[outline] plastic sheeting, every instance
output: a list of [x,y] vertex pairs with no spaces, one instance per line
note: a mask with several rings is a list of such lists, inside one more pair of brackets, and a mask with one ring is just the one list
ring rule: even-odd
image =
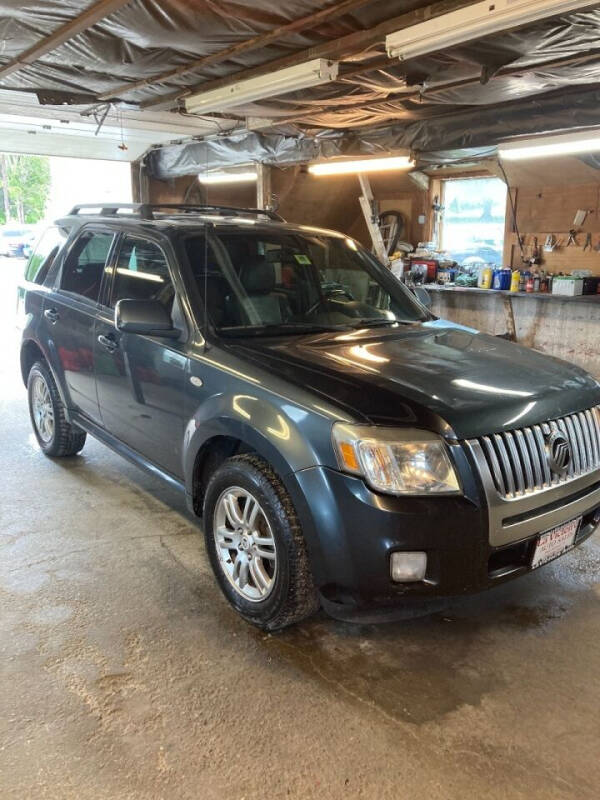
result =
[[406,125],[393,125],[355,132],[323,131],[316,136],[246,133],[158,148],[147,154],[146,165],[151,176],[163,179],[255,162],[261,162],[282,166],[341,156],[380,155],[394,151],[410,149],[415,152],[419,164],[444,164],[495,155],[497,144],[512,137],[542,133],[556,133],[574,129],[600,126],[600,88],[582,92],[557,93],[542,99],[528,99],[503,105],[479,109],[475,117],[471,109],[465,109],[437,118],[414,121]]
[[[170,147],[170,153],[152,153],[147,162],[154,173],[163,176],[251,161],[297,163],[330,154],[380,152],[408,146],[423,153],[489,147],[504,138],[523,133],[600,124],[596,86],[600,83],[600,10],[596,8],[569,14],[404,63],[384,60],[383,40],[363,52],[344,53],[338,81],[235,109],[242,128],[247,115],[274,119],[284,132],[265,134],[246,133]],[[324,3],[311,0],[175,0],[131,0],[118,11],[39,59],[0,81],[0,88],[31,91],[47,104],[94,102],[98,95],[112,92],[125,83],[146,79],[308,15],[339,0]],[[230,75],[243,78],[245,70],[372,26],[425,4],[422,0],[376,0],[310,30],[283,35],[273,44],[127,94],[127,102],[139,103],[171,95],[176,91]],[[22,0],[0,0],[0,67],[90,6],[89,0],[41,0],[23,5]]]

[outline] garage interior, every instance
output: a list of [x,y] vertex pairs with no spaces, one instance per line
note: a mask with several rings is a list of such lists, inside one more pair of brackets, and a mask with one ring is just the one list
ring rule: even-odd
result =
[[[323,614],[276,635],[257,631],[235,615],[219,592],[205,555],[198,524],[176,492],[93,441],[72,461],[48,461],[35,444],[19,369],[19,332],[15,327],[15,295],[24,265],[6,268],[8,286],[1,294],[0,407],[1,411],[0,564],[0,784],[3,797],[106,798],[410,797],[596,798],[599,779],[600,545],[597,532],[586,544],[531,575],[482,595],[456,599],[430,616],[378,625],[341,623]],[[390,253],[387,241],[379,255],[410,285],[424,280],[434,314],[515,341],[581,366],[600,381],[600,7],[596,3],[518,1],[512,17],[478,28],[483,3],[449,0],[432,3],[378,0],[214,2],[210,0],[50,0],[44,3],[0,1],[0,151],[129,161],[135,202],[272,209],[290,222],[338,230],[378,252],[381,212],[399,211],[402,230]],[[443,251],[451,230],[450,184],[492,178],[505,192],[497,268],[530,276],[517,292],[459,284]],[[310,167],[384,158],[405,160],[402,169],[317,176]],[[548,276],[570,287],[568,295],[549,290]],[[458,33],[448,24],[448,15],[466,11]],[[475,255],[472,274],[485,272],[487,256]],[[95,202],[93,187],[81,186],[81,202]],[[418,272],[416,262],[432,262],[434,272]]]

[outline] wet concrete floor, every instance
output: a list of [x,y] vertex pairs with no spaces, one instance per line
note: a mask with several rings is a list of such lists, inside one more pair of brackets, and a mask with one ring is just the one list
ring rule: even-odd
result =
[[[187,513],[181,497],[90,439],[78,458],[51,462],[40,453],[30,431],[25,394],[17,376],[16,337],[13,328],[14,294],[9,286],[0,299],[0,634],[0,798],[66,799],[185,798],[253,800],[260,798],[597,798],[600,784],[600,540],[596,537],[555,564],[483,596],[465,599],[428,618],[377,626],[353,626],[321,616],[279,635],[265,635],[246,624],[229,609],[212,579],[197,524]],[[21,264],[0,259],[0,273],[6,283],[15,279]]]

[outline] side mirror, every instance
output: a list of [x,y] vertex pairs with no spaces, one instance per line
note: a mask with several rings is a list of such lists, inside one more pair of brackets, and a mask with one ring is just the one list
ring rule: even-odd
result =
[[145,300],[123,299],[117,302],[115,309],[115,327],[125,333],[134,333],[166,338],[176,338],[180,337],[180,331],[175,329],[170,315],[162,304],[156,300]]
[[418,300],[427,308],[430,309],[432,304],[431,296],[426,289],[420,286],[416,286],[413,291]]

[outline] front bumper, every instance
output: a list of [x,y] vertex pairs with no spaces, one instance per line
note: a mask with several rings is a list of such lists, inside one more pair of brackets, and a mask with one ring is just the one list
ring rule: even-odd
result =
[[[558,507],[539,508],[519,531],[499,546],[491,545],[489,506],[482,488],[466,487],[465,496],[420,498],[416,497],[402,498],[378,494],[370,490],[362,480],[324,467],[316,467],[295,473],[299,491],[294,499],[308,544],[315,581],[328,610],[338,616],[351,618],[356,611],[387,610],[396,606],[478,592],[530,571],[530,565],[538,534],[568,519],[584,517],[575,544],[581,543],[593,533],[600,521],[600,485],[593,484],[575,498],[563,497]],[[427,574],[423,582],[399,584],[391,581],[389,561],[394,550],[428,552]]]

